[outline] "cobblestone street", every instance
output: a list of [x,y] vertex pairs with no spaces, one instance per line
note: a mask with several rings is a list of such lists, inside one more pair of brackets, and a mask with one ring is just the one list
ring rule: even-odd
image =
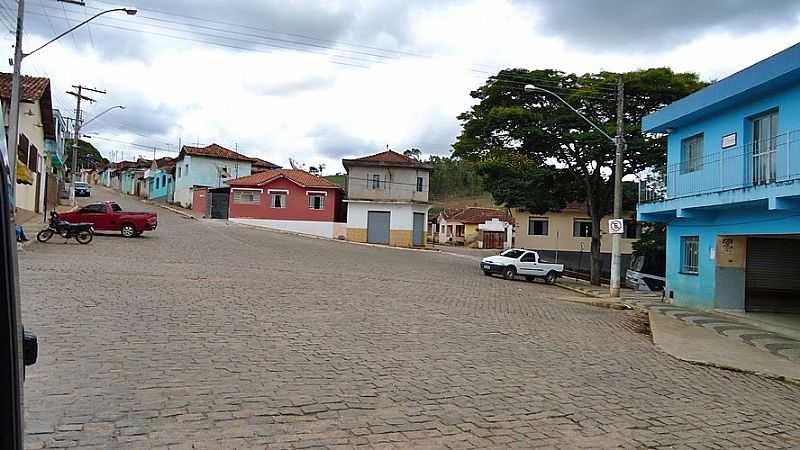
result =
[[93,200],[116,198],[125,209],[158,211],[159,229],[132,240],[105,234],[86,246],[55,239],[46,244],[35,243],[19,254],[24,324],[40,338],[40,361],[28,370],[25,387],[27,448],[128,449],[406,448],[799,448],[800,442],[800,387],[756,376],[685,364],[655,350],[648,336],[632,331],[633,313],[596,308],[557,300],[574,294],[542,283],[512,282],[483,276],[473,260],[431,252],[388,249],[294,236],[245,227],[194,220],[98,189]]

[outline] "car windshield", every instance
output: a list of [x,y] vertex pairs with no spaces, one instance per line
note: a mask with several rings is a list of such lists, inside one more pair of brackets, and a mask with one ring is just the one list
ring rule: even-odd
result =
[[116,203],[111,203],[111,207],[112,211],[116,212],[120,212],[124,210]]
[[75,185],[77,187],[87,187],[88,185],[87,183],[83,182],[76,182]]
[[524,252],[521,250],[511,249],[501,253],[500,256],[506,257],[514,259],[518,259]]

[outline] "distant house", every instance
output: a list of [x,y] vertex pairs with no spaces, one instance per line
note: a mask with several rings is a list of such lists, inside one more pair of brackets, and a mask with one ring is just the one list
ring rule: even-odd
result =
[[151,167],[144,175],[147,181],[149,199],[155,201],[171,202],[172,198],[174,183],[172,175],[169,170],[175,167],[175,163],[172,158],[166,157],[155,160]]
[[469,207],[457,209],[450,209],[440,212],[437,218],[434,237],[435,242],[466,246],[476,248],[506,248],[512,244],[513,222],[511,214],[507,210],[490,208]]
[[228,181],[230,187],[229,220],[234,222],[331,238],[344,238],[346,231],[342,213],[343,190],[338,186],[323,178],[301,170],[285,169],[275,169]]
[[251,171],[253,174],[262,172],[270,170],[280,169],[281,166],[259,158],[252,158],[253,162],[252,161]]
[[[41,213],[44,209],[47,190],[47,173],[53,174],[53,169],[61,166],[60,162],[47,158],[48,140],[57,140],[56,126],[57,122],[53,115],[50,80],[47,78],[23,76],[21,81],[18,149],[9,149],[9,153],[16,150],[18,159],[17,180],[23,179],[24,183],[17,183],[15,203],[16,207]],[[0,73],[0,98],[3,104],[3,110],[8,114],[10,107],[12,73]],[[59,144],[53,143],[55,155]]]
[[[585,203],[574,202],[569,204],[563,210],[536,214],[518,209],[511,210],[515,224],[515,233],[514,246],[537,250],[543,256],[550,260],[565,264],[569,269],[586,271],[590,270],[591,252],[592,221]],[[631,245],[640,237],[641,227],[633,218],[634,213],[629,211],[625,214],[625,231],[622,237],[622,267],[627,267],[633,250]],[[601,246],[602,272],[609,277],[611,254],[611,237],[608,233],[608,221],[612,216],[601,218]]]
[[355,159],[345,159],[341,162],[347,171],[347,239],[356,242],[365,242],[405,247],[426,246],[426,234],[427,214],[430,207],[429,200],[429,177],[432,166],[390,150],[377,154]]
[[193,196],[193,189],[197,187],[220,188],[224,186],[227,181],[251,175],[252,171],[253,158],[248,157],[216,144],[212,144],[205,147],[184,146],[175,161],[174,202],[184,207],[191,207]]

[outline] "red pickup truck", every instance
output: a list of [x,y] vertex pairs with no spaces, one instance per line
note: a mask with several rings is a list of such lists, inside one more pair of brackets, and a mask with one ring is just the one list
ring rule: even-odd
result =
[[133,237],[141,235],[145,231],[149,231],[157,229],[157,214],[146,212],[126,212],[116,203],[109,201],[86,205],[75,211],[59,214],[60,219],[75,223],[93,223],[96,231],[119,231],[124,237]]

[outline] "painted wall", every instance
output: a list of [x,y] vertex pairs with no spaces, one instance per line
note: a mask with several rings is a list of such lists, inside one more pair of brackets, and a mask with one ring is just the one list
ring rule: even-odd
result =
[[[231,188],[229,207],[229,218],[236,218],[310,221],[335,222],[336,213],[342,202],[342,192],[338,189],[304,188],[285,178],[281,178],[263,186],[252,186],[248,189],[260,189],[260,204],[239,204],[235,202],[235,192],[237,188]],[[288,191],[285,208],[271,208],[270,190],[283,190]],[[326,194],[322,209],[316,210],[309,208],[309,192],[325,192]]]
[[149,183],[149,199],[158,200],[169,201],[173,183],[172,176],[162,170],[157,170],[150,174]]
[[413,212],[426,213],[425,219],[427,224],[427,212],[430,206],[419,204],[398,204],[378,202],[360,202],[348,201],[348,209],[347,220],[348,228],[367,229],[367,223],[368,211],[384,211],[391,212],[390,225],[390,230],[413,230]]
[[[550,212],[543,214],[532,214],[516,209],[511,212],[516,224],[514,246],[539,250],[566,251],[581,252],[579,251],[591,252],[591,237],[574,237],[573,223],[577,219],[591,220],[589,216],[582,211],[566,210],[559,212]],[[547,218],[549,222],[547,236],[529,235],[529,217],[538,217]],[[601,253],[611,253],[612,238],[608,231],[608,220],[613,217],[607,216],[601,220]],[[632,245],[637,239],[622,238],[622,254],[632,254],[633,250]]]
[[[34,103],[21,102],[20,106],[19,127],[19,133],[25,135],[28,139],[30,144],[36,147],[39,155],[37,165],[39,170],[33,175],[33,185],[17,184],[16,189],[16,197],[15,202],[17,207],[33,211],[37,210],[42,211],[44,206],[44,191],[43,186],[45,177],[40,175],[44,169],[45,165],[44,155],[46,151],[40,106],[38,101]],[[40,193],[38,205],[36,201],[36,194],[38,188]],[[9,151],[16,151],[16,149],[9,149]],[[3,110],[9,111],[7,107]]]
[[[348,198],[354,199],[408,201],[429,202],[429,170],[401,168],[367,167],[351,167],[348,172],[347,187]],[[375,174],[379,175],[381,180],[381,189],[372,189],[372,178]],[[423,192],[416,192],[417,177],[423,177]]]
[[[674,303],[685,305],[701,309],[723,308],[728,309],[743,309],[744,292],[742,256],[719,254],[718,243],[720,237],[792,234],[800,234],[800,217],[797,210],[767,210],[765,201],[762,207],[753,206],[725,209],[715,215],[697,218],[674,219],[667,227],[667,263],[666,267],[667,283],[667,297],[671,296]],[[697,275],[681,273],[681,236],[699,236],[699,258]]]
[[209,198],[209,193],[208,188],[201,187],[203,188],[197,188],[192,191],[192,210],[194,211],[203,217],[206,217],[207,213]]
[[327,238],[334,239],[344,239],[346,235],[346,228],[344,223],[329,222],[321,221],[285,220],[255,219],[237,218],[229,218],[231,222],[271,229]]
[[191,189],[193,186],[224,187],[226,179],[219,178],[219,168],[226,168],[232,179],[251,175],[251,162],[237,161],[186,155],[181,159],[176,161],[174,201],[185,207],[190,207],[192,200],[192,193]]
[[[748,99],[721,112],[699,120],[675,130],[668,135],[668,166],[670,171],[667,177],[667,191],[670,198],[694,193],[737,188],[752,185],[752,143],[751,117],[773,110],[778,110],[779,133],[777,160],[777,179],[800,176],[800,83],[757,98]],[[681,144],[683,140],[700,133],[704,135],[703,155],[705,160],[703,169],[684,174],[673,170],[681,161]],[[723,150],[721,146],[723,137],[736,132],[737,146]]]

